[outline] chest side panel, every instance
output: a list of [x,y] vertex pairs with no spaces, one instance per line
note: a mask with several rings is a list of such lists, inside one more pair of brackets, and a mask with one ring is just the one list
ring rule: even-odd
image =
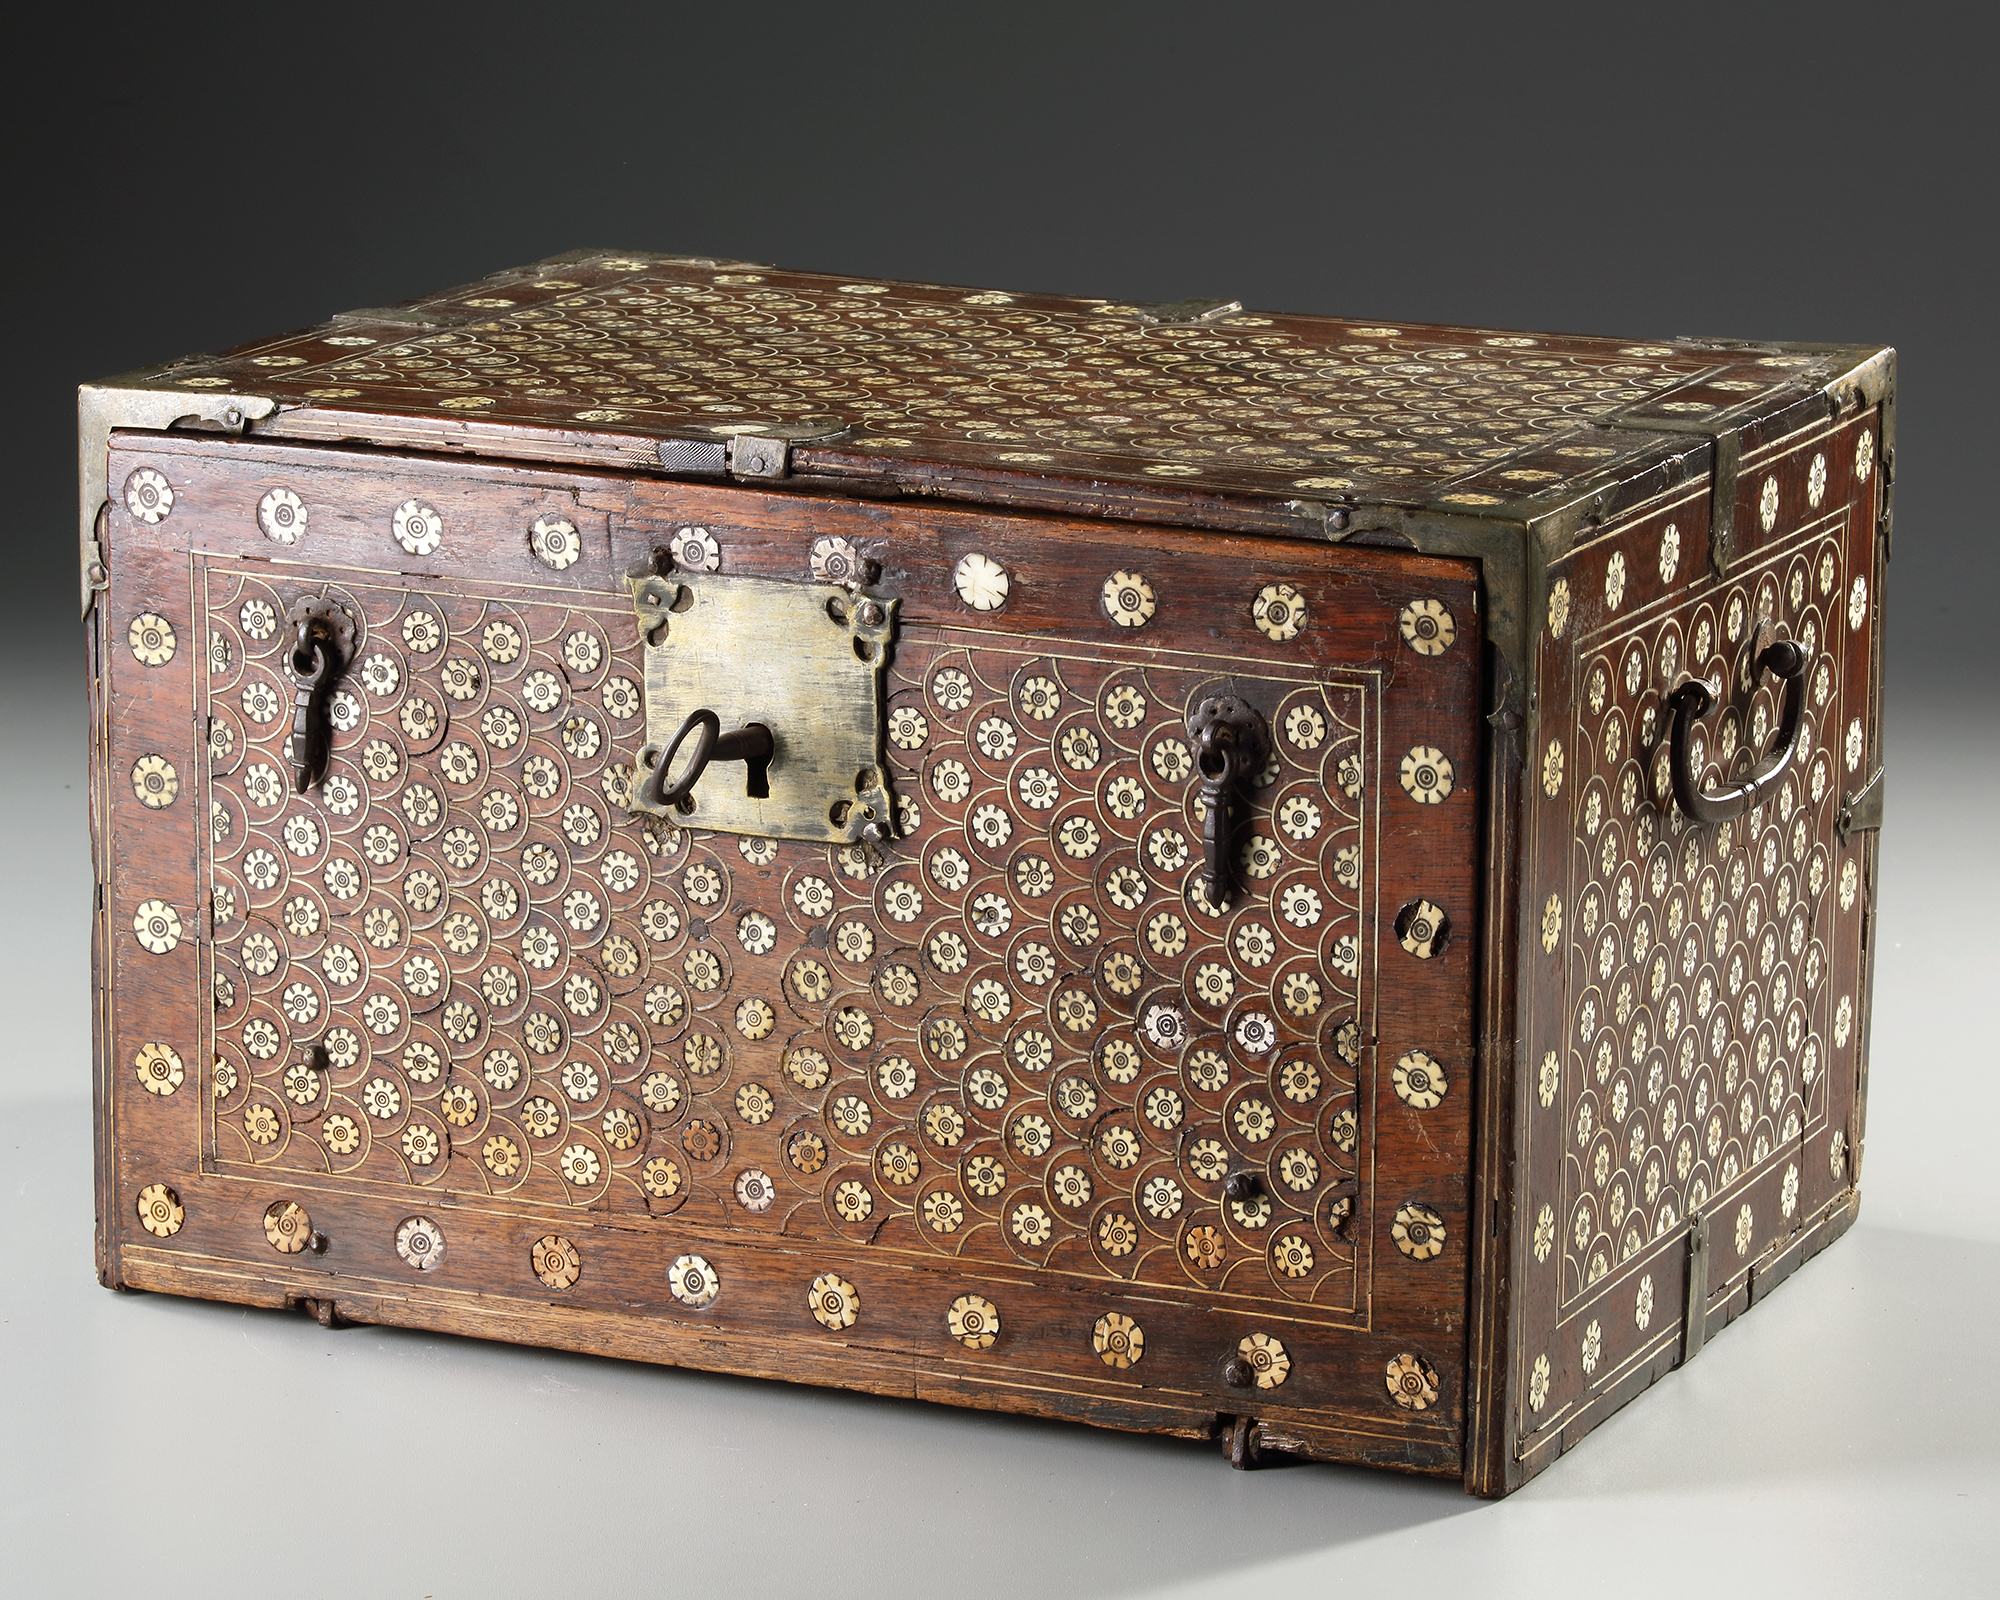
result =
[[[218,1294],[249,1279],[382,1318],[481,1328],[463,1296],[521,1304],[484,1330],[707,1364],[1194,1430],[1218,1413],[1256,1415],[1319,1452],[1454,1469],[1462,1414],[1471,965],[1478,599],[1464,567],[1416,558],[935,511],[914,513],[628,481],[134,439],[126,471],[157,471],[177,492],[170,517],[120,528],[110,613],[161,617],[181,635],[179,662],[116,661],[113,706],[159,700],[160,716],[111,734],[110,777],[129,767],[136,810],[113,809],[120,906],[164,903],[182,933],[114,939],[114,1061],[162,1043],[184,1058],[183,1081],[151,1095],[122,1071],[121,1173],[172,1189],[183,1223],[132,1238],[127,1271]],[[899,838],[856,848],[704,830],[627,811],[645,718],[641,640],[623,573],[660,551],[670,567],[804,583],[851,571],[901,606],[881,715]],[[1190,711],[1223,691],[1257,708],[1272,754],[1242,795],[1229,903],[1207,898]],[[288,615],[302,598],[331,601],[356,625],[323,786],[292,787]],[[176,793],[155,808],[136,789],[155,760],[173,767]]]
[[[1876,416],[1872,412],[1781,441],[1744,462],[1735,521],[1743,554],[1721,578],[1708,566],[1706,494],[1668,505],[1558,562],[1539,657],[1542,722],[1527,774],[1532,816],[1523,866],[1529,1180],[1521,1197],[1525,1336],[1512,1363],[1522,1459],[1538,1465],[1684,1356],[1692,1226],[1705,1219],[1708,1236],[1697,1338],[1747,1304],[1762,1278],[1851,1212],[1865,1027],[1865,940],[1873,834],[1842,832],[1842,807],[1878,770],[1873,694],[1878,609]],[[1777,741],[1785,684],[1754,665],[1766,645],[1794,640],[1806,654],[1802,730],[1788,775],[1764,804],[1729,822],[1694,823],[1677,808],[1671,783],[1669,695],[1692,678],[1706,681],[1717,701],[1691,738],[1691,764],[1708,792],[1740,780]]]

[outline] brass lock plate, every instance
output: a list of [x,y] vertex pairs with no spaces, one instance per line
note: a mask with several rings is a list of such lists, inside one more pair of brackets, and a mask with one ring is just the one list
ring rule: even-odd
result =
[[[884,676],[896,629],[898,601],[862,595],[844,587],[689,570],[628,578],[643,646],[646,743],[635,760],[632,809],[702,829],[779,839],[848,844],[894,837],[897,818],[884,764]],[[710,764],[685,800],[664,806],[646,800],[646,778],[690,715],[703,709],[713,712],[724,732],[760,723],[772,734],[773,752],[761,770],[725,760]]]

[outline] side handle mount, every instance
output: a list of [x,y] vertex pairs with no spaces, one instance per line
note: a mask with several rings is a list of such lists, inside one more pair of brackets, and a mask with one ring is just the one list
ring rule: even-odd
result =
[[1668,700],[1673,716],[1669,744],[1670,775],[1676,803],[1687,816],[1701,823],[1720,823],[1746,814],[1774,793],[1795,761],[1803,719],[1807,654],[1797,643],[1785,639],[1765,646],[1756,660],[1757,677],[1768,671],[1787,685],[1775,746],[1743,779],[1710,792],[1701,786],[1691,753],[1694,723],[1713,709],[1717,698],[1703,681],[1691,678],[1674,691]]

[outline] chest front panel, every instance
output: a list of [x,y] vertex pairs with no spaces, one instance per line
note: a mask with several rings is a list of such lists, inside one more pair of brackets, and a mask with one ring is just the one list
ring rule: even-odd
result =
[[[1305,1431],[1331,1452],[1455,1469],[1462,1409],[1478,728],[1478,595],[1465,567],[1413,556],[941,511],[889,509],[625,480],[134,438],[114,452],[113,484],[153,471],[175,494],[161,519],[115,507],[101,795],[115,850],[107,919],[118,1168],[129,1206],[128,1273],[269,1283],[315,1298],[483,1296],[562,1310],[570,1343],[696,1361],[693,1338],[761,1351],[706,1363],[946,1393],[1024,1384],[1046,1408],[1116,1405],[1142,1426],[1245,1411]],[[626,571],[649,562],[662,572],[827,583],[899,604],[877,715],[894,837],[849,846],[705,829],[700,801],[676,823],[629,809],[650,691]],[[302,599],[331,603],[353,626],[323,783],[294,789],[289,617]],[[1202,787],[1190,717],[1218,694],[1254,708],[1269,747],[1231,803],[1227,901],[1205,891]],[[780,686],[765,703],[781,751],[800,737]],[[783,637],[744,639],[782,687]],[[156,1227],[138,1197],[170,1192]]]

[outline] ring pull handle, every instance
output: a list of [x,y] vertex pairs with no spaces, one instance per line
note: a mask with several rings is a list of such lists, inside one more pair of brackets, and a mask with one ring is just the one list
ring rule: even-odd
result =
[[1211,905],[1222,907],[1234,892],[1235,841],[1234,832],[1236,800],[1239,788],[1262,768],[1270,745],[1262,716],[1249,705],[1228,695],[1204,699],[1187,722],[1204,816],[1204,891]]
[[[775,749],[773,736],[765,725],[752,723],[723,735],[718,715],[704,707],[689,714],[664,752],[649,744],[637,753],[641,766],[652,763],[641,789],[642,799],[656,806],[693,810],[692,791],[712,762],[744,761],[749,765],[749,793],[760,798],[768,793],[766,774]],[[679,778],[669,784],[667,778],[676,756],[691,732],[697,734],[696,742]]]
[[1694,723],[1715,707],[1715,697],[1703,681],[1691,678],[1673,692],[1668,701],[1674,715],[1669,742],[1670,772],[1675,799],[1681,810],[1699,823],[1716,823],[1734,819],[1757,807],[1778,788],[1796,756],[1803,719],[1807,654],[1796,642],[1785,640],[1767,645],[1757,657],[1756,675],[1769,671],[1787,685],[1775,747],[1744,779],[1715,791],[1702,790],[1694,772],[1690,751]]

